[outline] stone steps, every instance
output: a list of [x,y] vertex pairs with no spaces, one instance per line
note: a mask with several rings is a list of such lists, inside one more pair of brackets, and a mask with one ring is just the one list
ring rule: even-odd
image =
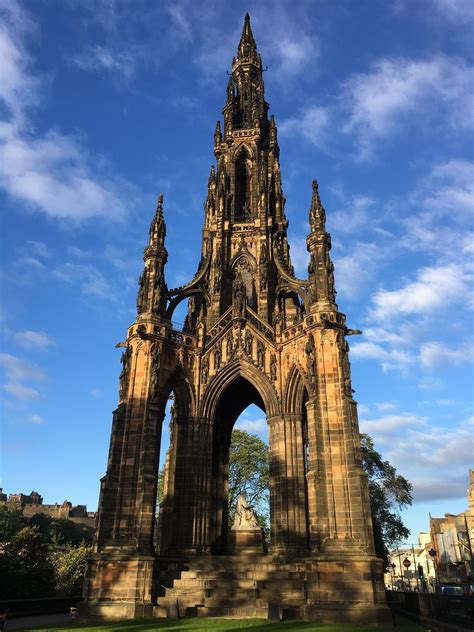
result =
[[160,574],[161,592],[159,603],[162,609],[172,611],[179,602],[179,612],[194,613],[198,616],[218,617],[267,617],[270,604],[285,603],[286,607],[298,610],[304,603],[304,566],[293,564],[283,564],[267,556],[258,555],[245,557],[231,556],[197,558],[180,570],[165,571]]

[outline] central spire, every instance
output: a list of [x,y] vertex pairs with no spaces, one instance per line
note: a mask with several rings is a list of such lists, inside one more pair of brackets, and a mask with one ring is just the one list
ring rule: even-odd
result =
[[268,122],[267,117],[268,105],[264,100],[264,87],[262,73],[262,63],[251,28],[249,13],[245,17],[241,38],[238,46],[237,55],[232,61],[232,69],[227,88],[227,101],[224,110],[225,124],[225,134],[235,128],[246,129],[259,127],[262,131]]
[[246,62],[252,58],[257,57],[257,49],[254,37],[252,31],[250,23],[250,16],[246,12],[242,34],[239,44],[238,49],[238,59],[241,61],[245,60]]

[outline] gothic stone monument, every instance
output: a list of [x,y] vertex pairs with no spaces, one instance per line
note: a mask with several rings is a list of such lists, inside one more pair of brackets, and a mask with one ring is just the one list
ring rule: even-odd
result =
[[[174,609],[200,616],[267,616],[268,612],[293,610],[291,616],[323,622],[351,621],[376,623],[387,620],[381,563],[374,552],[367,479],[362,468],[356,404],[352,396],[347,337],[352,333],[337,306],[325,211],[314,180],[309,216],[310,226],[308,279],[296,279],[290,259],[275,120],[264,97],[262,64],[247,16],[227,87],[223,131],[218,121],[214,135],[216,166],[211,168],[205,205],[201,260],[194,278],[181,288],[167,289],[164,270],[167,259],[162,195],[152,220],[139,285],[136,321],[129,327],[122,357],[119,402],[114,414],[107,470],[101,481],[96,552],[86,574],[83,609],[86,614],[112,618],[168,615]],[[226,488],[232,426],[242,411],[253,402],[265,412],[269,428],[271,541],[267,555],[257,548],[253,553],[230,545]],[[174,395],[171,441],[166,461],[164,498],[157,521],[155,512],[162,423],[169,394]],[[183,332],[172,329],[173,309],[185,299],[188,309]]]

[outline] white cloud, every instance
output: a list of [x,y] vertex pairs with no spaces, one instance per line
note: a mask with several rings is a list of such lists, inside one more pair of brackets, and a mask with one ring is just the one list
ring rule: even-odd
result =
[[118,298],[116,292],[104,276],[98,269],[91,265],[85,265],[69,263],[65,263],[57,267],[53,272],[53,276],[60,280],[70,284],[78,284],[82,293],[87,296],[114,301]]
[[136,56],[130,51],[118,50],[105,46],[99,45],[95,45],[87,48],[73,56],[71,60],[74,65],[83,70],[100,72],[104,70],[109,71],[117,72],[127,78],[131,77],[135,70],[136,60]]
[[375,402],[375,407],[379,410],[383,412],[385,411],[389,411],[394,409],[398,406],[392,402]]
[[424,185],[423,206],[429,210],[439,211],[444,215],[449,213],[449,217],[457,221],[472,217],[472,213],[474,209],[474,163],[466,160],[453,159],[434,166]]
[[460,364],[473,361],[474,349],[472,343],[468,343],[458,348],[448,347],[438,342],[428,342],[421,345],[420,355],[420,359],[423,366],[430,369],[446,366]]
[[454,22],[469,24],[474,20],[474,5],[471,0],[434,0],[428,5],[434,7],[443,19],[447,19]]
[[188,17],[189,14],[185,7],[176,2],[167,5],[166,9],[171,18],[174,29],[177,36],[186,42],[192,42],[194,38],[192,24]]
[[13,355],[5,353],[0,353],[0,366],[3,366],[9,381],[17,382],[31,380],[44,380],[46,376],[44,373],[39,367],[32,363],[27,362]]
[[390,442],[390,438],[400,430],[404,428],[413,426],[417,427],[426,425],[426,417],[420,417],[419,415],[408,413],[403,413],[399,414],[391,414],[372,420],[361,420],[360,424],[362,432],[366,433],[379,442],[385,444]]
[[414,502],[438,499],[449,499],[465,496],[467,485],[466,481],[468,469],[472,466],[472,455],[474,451],[474,439],[472,433],[472,419],[467,419],[448,427],[437,425],[436,420],[410,412],[405,412],[398,414],[390,414],[374,419],[362,419],[360,423],[362,431],[368,433],[374,440],[375,446],[396,469],[401,474],[414,484]]
[[[380,269],[380,265],[387,261],[390,256],[390,249],[378,244],[369,242],[356,242],[350,250],[338,247],[333,256],[335,271],[336,288],[341,297],[352,299],[358,297],[367,285],[374,277]],[[343,255],[338,254],[342,251]]]
[[25,48],[25,32],[19,26],[19,22],[13,11],[5,12],[5,6],[10,6],[19,11],[17,4],[12,2],[2,6],[5,22],[0,25],[0,101],[4,105],[0,125],[0,187],[12,198],[23,203],[28,208],[39,210],[54,218],[66,218],[80,220],[96,216],[106,216],[111,219],[124,216],[125,208],[118,194],[118,184],[101,174],[100,166],[87,153],[77,139],[55,130],[48,131],[41,135],[35,133],[27,111],[37,104],[42,81],[32,74],[32,62]]
[[4,125],[0,130],[0,162],[3,166],[0,172],[0,186],[13,198],[21,201],[28,207],[42,211],[51,217],[60,219],[67,218],[79,221],[96,216],[103,216],[115,220],[122,218],[126,211],[112,182],[105,179],[98,181],[93,174],[86,154],[74,138],[52,131],[40,137],[35,137],[21,132],[13,126]]
[[362,227],[366,230],[374,225],[377,218],[377,214],[374,210],[374,199],[368,196],[362,195],[355,195],[347,202],[344,208],[331,211],[330,218],[330,222],[331,230],[335,230],[339,233],[351,233],[359,231]]
[[38,414],[33,414],[31,417],[31,422],[35,424],[43,424],[45,419]]
[[49,335],[44,332],[38,331],[27,330],[15,332],[13,335],[15,342],[21,346],[27,349],[47,350],[48,349],[55,346],[55,342]]
[[[371,156],[374,142],[379,139],[386,138],[394,133],[401,123],[416,119],[419,125],[424,124],[442,111],[452,129],[459,131],[472,128],[474,123],[472,115],[473,101],[472,85],[474,78],[474,70],[460,59],[442,56],[426,60],[417,60],[402,58],[386,58],[376,61],[369,72],[354,75],[345,82],[342,93],[342,99],[345,104],[350,104],[349,119],[343,130],[357,135],[360,157],[367,158]],[[417,115],[423,106],[423,119]]]
[[393,318],[401,315],[405,316],[413,314],[427,314],[439,309],[445,309],[456,302],[463,301],[469,293],[469,284],[470,276],[458,266],[449,264],[426,267],[417,271],[417,280],[406,283],[401,289],[391,291],[383,289],[378,290],[372,299],[373,306],[371,312],[372,317],[380,320]]
[[12,383],[8,382],[3,385],[3,389],[8,393],[12,395],[18,399],[37,399],[41,397],[41,396],[38,390],[32,387],[24,385],[20,383]]
[[37,366],[10,354],[4,353],[0,353],[0,364],[5,370],[6,380],[3,386],[4,391],[12,395],[18,399],[36,399],[42,397],[37,389],[24,384],[24,382],[37,381],[43,381],[46,377],[43,371]]
[[25,251],[46,259],[51,257],[51,253],[47,245],[43,242],[31,240],[27,240],[25,246],[23,250]]
[[266,419],[258,419],[254,420],[250,419],[240,419],[236,423],[235,428],[254,434],[258,435],[263,434],[267,431],[267,424]]
[[384,372],[388,372],[392,370],[404,370],[408,365],[414,361],[412,354],[406,350],[394,349],[387,350],[380,345],[373,342],[359,342],[351,345],[351,358],[357,360],[378,360],[380,363]]
[[314,105],[304,107],[297,116],[289,118],[280,122],[278,127],[280,134],[288,136],[301,135],[309,142],[319,147],[323,147],[327,145],[327,137],[330,127],[331,121],[329,108]]

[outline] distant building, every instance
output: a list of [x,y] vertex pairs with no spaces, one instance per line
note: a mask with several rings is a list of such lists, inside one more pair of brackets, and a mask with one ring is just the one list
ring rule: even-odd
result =
[[443,518],[430,517],[430,531],[432,546],[435,551],[440,583],[474,583],[474,575],[473,545],[474,537],[474,470],[470,470],[470,482],[468,492],[468,509],[464,512],[454,515],[447,512]]
[[474,584],[474,560],[473,555],[474,533],[474,470],[469,471],[468,507],[467,511],[454,515],[447,512],[443,518],[430,517],[430,533],[420,532],[418,536],[418,545],[401,548],[390,552],[389,564],[385,574],[385,583],[387,587],[402,590],[422,590],[435,591],[436,585],[449,584]]
[[66,500],[61,504],[43,504],[43,498],[38,492],[32,491],[29,495],[22,493],[10,494],[7,500],[7,496],[0,487],[0,506],[7,504],[11,504],[22,509],[23,515],[28,518],[40,513],[47,515],[54,519],[67,519],[84,525],[90,527],[95,528],[96,512],[89,512],[86,505],[81,505],[73,506],[72,503]]
[[401,548],[390,552],[388,570],[385,575],[385,583],[387,587],[403,590],[435,591],[436,581],[435,563],[429,553],[431,546],[431,541],[430,534],[421,531],[418,536],[418,545]]

